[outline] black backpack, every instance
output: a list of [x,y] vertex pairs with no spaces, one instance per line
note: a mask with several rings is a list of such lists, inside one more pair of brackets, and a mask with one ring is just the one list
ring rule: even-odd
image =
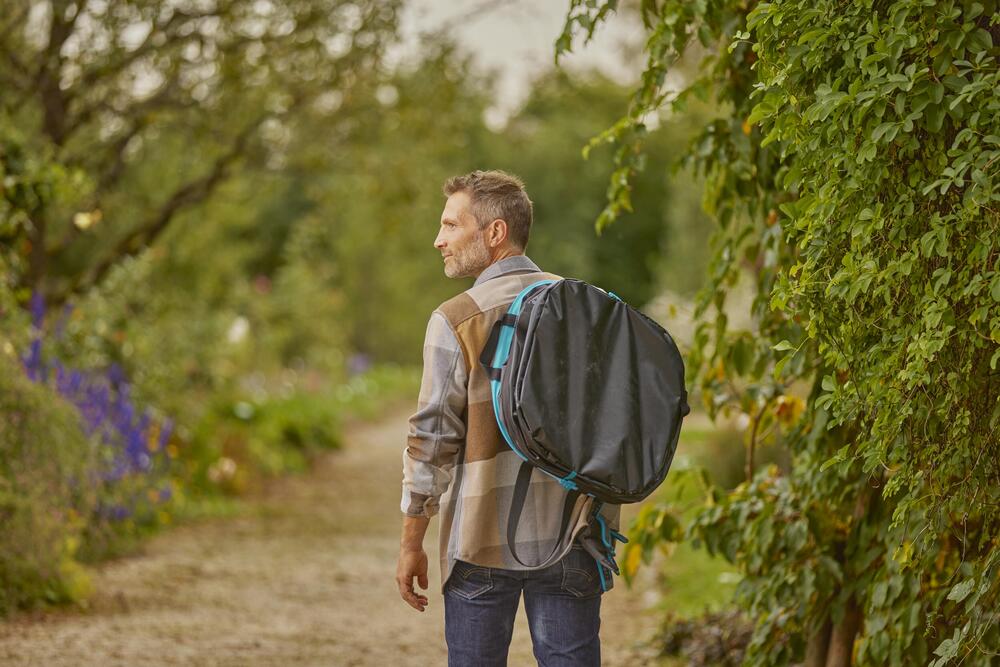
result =
[[[675,453],[683,417],[689,413],[682,357],[671,336],[657,323],[608,292],[576,279],[540,280],[521,291],[492,330],[480,358],[490,378],[495,416],[504,440],[523,461],[516,480],[507,531],[509,547],[514,558],[525,567],[542,567],[551,561],[566,534],[575,502],[581,493],[594,497],[593,519],[597,521],[605,554],[594,553],[604,587],[602,563],[618,574],[613,540],[627,541],[621,534],[609,529],[599,511],[603,503],[619,504],[640,502],[663,482]],[[549,557],[539,565],[527,565],[516,555],[516,531],[534,468],[557,479],[567,491],[560,534]]]

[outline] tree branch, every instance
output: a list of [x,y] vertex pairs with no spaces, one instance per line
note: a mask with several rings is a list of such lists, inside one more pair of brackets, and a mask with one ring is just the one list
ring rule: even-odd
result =
[[[171,17],[161,28],[154,28],[139,47],[129,53],[126,58],[105,68],[101,68],[89,71],[74,85],[74,89],[81,86],[85,90],[99,84],[100,80],[118,74],[146,54],[158,48],[152,45],[152,38],[158,31],[176,44],[180,40],[190,40],[199,38],[196,32],[183,38],[167,33],[172,21],[181,15],[185,20],[215,16],[219,13],[185,13],[177,11]],[[120,116],[127,117],[143,112],[165,98],[164,91],[176,92],[178,88],[179,63],[175,61],[171,67],[162,73],[165,80],[159,92],[149,99],[137,102],[130,106],[126,105],[124,109],[116,109],[108,104],[104,96],[74,113],[66,125],[65,135],[69,137],[91,119],[95,113],[103,108],[111,109]],[[220,54],[227,54],[235,51],[238,47],[257,40],[249,37],[239,37],[226,44],[217,45]],[[174,101],[168,106],[181,106],[180,101]]]
[[134,256],[150,245],[166,230],[170,223],[181,210],[197,204],[207,199],[228,175],[230,166],[244,154],[250,139],[257,129],[272,114],[263,114],[240,131],[229,150],[217,159],[207,174],[191,181],[178,188],[153,215],[118,242],[110,253],[88,272],[82,273],[78,279],[66,292],[54,296],[52,302],[61,305],[72,295],[99,284],[111,269],[125,257]]
[[52,2],[52,15],[49,33],[49,41],[39,59],[39,64],[34,76],[34,87],[41,99],[43,110],[43,126],[45,133],[55,145],[62,146],[66,139],[65,128],[67,108],[73,93],[60,87],[60,81],[63,58],[61,53],[62,47],[73,31],[77,20],[84,9],[83,5],[79,6],[78,10],[72,19],[68,21],[64,20],[64,15],[68,6],[67,2]]
[[[127,131],[112,144],[110,152],[114,155],[112,159],[112,166],[100,177],[97,188],[98,196],[98,202],[94,204],[99,207],[100,195],[108,190],[110,186],[117,182],[124,172],[125,162],[124,155],[127,147],[133,138],[139,134],[148,124],[142,120],[137,120]],[[52,257],[58,256],[68,248],[81,234],[81,230],[74,224],[69,224],[57,244],[49,249],[48,254]]]
[[[174,107],[180,108],[188,105],[178,100],[170,99],[169,94],[170,90],[165,88],[155,96],[144,101],[141,105],[141,111],[135,113],[131,126],[108,146],[107,154],[111,156],[110,165],[100,175],[97,182],[95,207],[100,207],[99,201],[111,188],[115,186],[124,174],[126,165],[125,152],[132,140],[149,126],[150,122],[146,114],[155,109]],[[49,250],[49,255],[54,257],[62,253],[80,236],[81,230],[71,223],[57,244]]]
[[76,132],[100,110],[105,110],[126,120],[132,119],[134,125],[148,112],[156,109],[167,108],[181,108],[194,105],[171,96],[177,92],[177,85],[176,75],[167,80],[156,93],[149,97],[121,109],[114,106],[103,97],[74,114],[67,123],[65,133],[66,137],[70,137]]

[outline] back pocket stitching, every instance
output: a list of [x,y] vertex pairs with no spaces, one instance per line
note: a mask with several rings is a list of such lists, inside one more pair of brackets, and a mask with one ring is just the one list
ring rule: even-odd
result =
[[463,591],[453,585],[450,587],[457,595],[470,600],[475,598],[491,590],[494,586],[489,568],[465,563],[466,567],[458,568],[456,573],[467,583],[471,575],[480,572],[484,573],[486,580],[482,587],[471,592]]

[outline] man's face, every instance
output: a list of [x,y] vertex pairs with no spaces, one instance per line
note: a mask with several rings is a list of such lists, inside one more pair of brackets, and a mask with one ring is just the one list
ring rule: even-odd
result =
[[479,275],[492,261],[484,233],[479,228],[475,218],[470,209],[471,201],[467,192],[459,191],[448,197],[441,219],[441,225],[434,245],[443,255],[445,275],[451,278],[471,277]]

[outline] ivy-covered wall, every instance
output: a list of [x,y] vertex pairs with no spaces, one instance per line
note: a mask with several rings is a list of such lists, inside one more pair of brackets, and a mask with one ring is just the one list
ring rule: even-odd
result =
[[[622,207],[629,181],[641,167],[642,117],[659,108],[681,109],[692,96],[711,97],[730,112],[706,127],[687,157],[707,178],[706,200],[718,223],[713,259],[699,309],[702,321],[687,364],[709,412],[738,411],[748,415],[748,466],[753,477],[730,494],[712,490],[699,517],[660,540],[683,536],[740,565],[744,576],[736,595],[756,624],[746,664],[868,665],[989,664],[1000,647],[1000,242],[1000,18],[996,1],[904,0],[871,3],[824,0],[759,2],[643,0],[641,10],[648,32],[646,72],[625,117],[604,136],[620,145],[603,222],[608,225]],[[721,308],[740,273],[751,273],[756,285],[753,331],[731,330]],[[571,48],[573,34],[591,34],[618,3],[573,0],[561,49]],[[795,454],[791,475],[753,467],[753,449],[763,437],[782,440]],[[677,95],[664,89],[665,75],[693,45],[708,52],[697,77]],[[787,419],[795,400],[805,401],[801,417]],[[659,540],[645,539],[632,548],[651,550]]]

